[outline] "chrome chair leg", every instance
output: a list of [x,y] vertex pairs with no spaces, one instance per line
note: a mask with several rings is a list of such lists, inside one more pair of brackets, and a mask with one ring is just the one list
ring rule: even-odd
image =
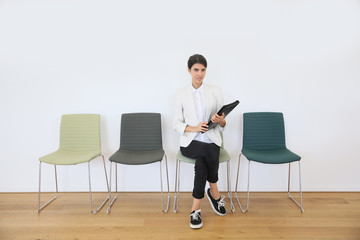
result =
[[230,175],[230,161],[226,162],[227,166],[227,185],[228,197],[230,202],[231,212],[234,213],[235,211],[235,207],[232,200],[231,184]]
[[56,165],[54,165],[55,174],[56,190],[56,195],[47,202],[46,202],[42,207],[40,202],[41,186],[41,166],[42,162],[39,162],[39,184],[38,201],[38,208],[37,213],[41,213],[39,212],[48,205],[58,197],[58,191],[57,174]]
[[118,186],[117,181],[118,183],[117,176],[117,163],[113,163],[115,164],[115,184],[116,188],[115,191],[115,195],[112,201],[111,200],[111,181],[112,175],[111,177],[112,170],[112,166],[113,162],[110,162],[110,182],[109,197],[110,201],[109,202],[109,207],[107,208],[107,212],[109,215],[111,208],[111,207],[117,198],[118,196]]
[[[167,181],[168,193],[167,202],[167,206],[165,210],[164,205],[164,199],[163,188],[162,169],[162,161],[160,161],[160,176],[161,188],[162,206],[162,210],[164,213],[168,212],[168,211],[170,204],[170,194],[169,179],[168,175],[167,156],[165,155],[164,154],[165,158],[166,173]],[[111,201],[111,190],[112,170],[112,162],[110,162],[110,180],[109,199],[110,199],[108,208],[107,209],[107,213],[109,214],[111,210],[111,208],[118,196],[118,192],[117,167],[117,163],[113,163],[115,164],[115,180],[116,190],[114,198]]]
[[111,204],[111,190],[112,174],[112,162],[110,161],[109,160],[110,164],[110,170],[109,177],[110,175],[109,180],[109,190],[108,194],[109,198],[109,207],[107,208],[107,212],[108,214],[110,210],[109,208]]
[[304,210],[302,206],[303,205],[302,198],[301,180],[300,161],[297,161],[299,162],[299,184],[300,192],[299,190],[300,196],[300,204],[295,200],[291,194],[290,189],[290,178],[291,170],[290,172],[291,163],[289,163],[289,167],[288,184],[288,195],[293,202],[294,200],[294,202],[300,209],[303,214]]
[[173,209],[174,213],[178,213],[177,212],[179,208],[179,197],[180,179],[180,162],[177,158],[176,160],[176,165],[175,182],[175,191],[174,202]]
[[162,171],[162,161],[160,161],[160,173],[161,189],[162,206],[162,211],[165,213],[167,213],[169,208],[170,196],[169,182],[168,171],[167,162],[167,158],[166,154],[164,155],[165,159],[166,172],[167,180],[168,193],[167,202],[167,207],[168,208],[164,209],[164,199],[163,188]]
[[235,193],[235,197],[242,212],[245,213],[248,211],[249,205],[249,188],[250,172],[250,162],[249,160],[248,167],[248,177],[247,192],[247,196],[246,209],[243,209],[242,204],[241,206],[240,198],[239,200],[237,192],[238,180],[239,176],[240,162],[241,154],[239,154],[238,164],[238,168],[236,182]]
[[[109,195],[108,195],[99,207],[94,211],[92,207],[92,197],[91,184],[90,167],[90,160],[88,163],[88,168],[89,186],[90,204],[90,212],[94,214],[95,214],[101,210],[101,209],[109,199]],[[102,157],[104,167],[106,182],[108,191],[109,193],[109,186],[107,174],[106,169],[105,160],[103,155],[101,154],[100,156]]]

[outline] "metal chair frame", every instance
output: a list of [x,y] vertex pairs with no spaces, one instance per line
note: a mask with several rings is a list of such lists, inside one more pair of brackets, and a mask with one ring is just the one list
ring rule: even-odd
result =
[[[164,205],[164,198],[163,187],[162,168],[162,161],[163,160],[159,161],[160,167],[160,175],[161,191],[162,211],[165,213],[167,213],[169,208],[170,196],[169,181],[168,172],[167,157],[165,153],[163,159],[165,159],[165,163],[167,180],[168,195],[167,200],[167,206],[165,210]],[[111,207],[117,198],[118,196],[118,182],[117,175],[118,177],[117,170],[117,165],[120,163],[115,163],[114,161],[115,165],[115,185],[116,187],[115,191],[115,195],[112,201],[110,201],[109,202],[109,206],[107,209],[107,213],[109,214],[111,210]],[[110,188],[108,198],[111,200],[111,190],[112,172],[112,168],[113,162],[110,161]]]
[[[58,195],[58,187],[57,174],[56,165],[54,164],[55,175],[56,191],[56,195],[43,205],[41,206],[40,196],[41,194],[41,166],[42,162],[40,162],[39,165],[39,183],[38,202],[38,208],[37,213],[38,213],[56,199],[57,199]],[[95,210],[93,210],[92,203],[92,196],[91,185],[90,166],[90,160],[88,163],[88,173],[89,185],[90,205],[90,213],[95,214],[101,210],[101,209],[104,205],[109,199],[109,194],[99,207]],[[104,157],[101,153],[100,155],[97,155],[102,157],[104,167],[106,183],[107,185],[108,192],[110,191],[107,174]]]
[[[179,209],[180,187],[180,162],[181,162],[178,158],[176,161],[176,166],[175,185],[175,192],[173,209],[174,213],[177,213]],[[230,177],[230,161],[226,161],[227,165],[227,190],[228,196],[230,203],[232,213],[233,212],[235,212],[235,207],[232,200],[231,184]]]
[[[241,204],[241,202],[238,196],[238,190],[237,192],[239,174],[240,166],[240,159],[242,154],[240,152],[238,162],[238,168],[236,182],[235,193],[235,197],[242,212],[245,213],[248,211],[249,207],[249,195],[250,175],[250,163],[251,161],[249,159],[248,168],[248,177],[247,190],[247,194],[246,209],[243,208]],[[295,200],[291,194],[290,189],[290,180],[291,170],[290,172],[291,166],[291,162],[289,162],[289,166],[288,183],[288,195],[291,200],[299,207],[302,213],[304,212],[303,204],[302,199],[301,179],[300,161],[298,161],[299,165],[299,186],[300,200],[300,204]]]

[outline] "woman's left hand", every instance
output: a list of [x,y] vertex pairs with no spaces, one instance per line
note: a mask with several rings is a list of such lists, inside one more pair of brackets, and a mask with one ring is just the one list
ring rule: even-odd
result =
[[222,115],[218,115],[216,112],[211,119],[212,122],[214,123],[218,123],[221,127],[225,126],[225,122],[226,124],[224,117],[225,119],[225,115],[223,112]]

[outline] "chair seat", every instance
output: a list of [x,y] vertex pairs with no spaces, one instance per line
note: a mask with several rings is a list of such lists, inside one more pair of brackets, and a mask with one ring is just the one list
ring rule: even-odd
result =
[[56,165],[73,165],[81,163],[88,162],[101,154],[101,152],[99,151],[65,151],[59,150],[44,156],[40,158],[39,159],[40,162],[43,162]]
[[156,150],[145,150],[141,151],[137,150],[122,150],[120,149],[112,155],[109,159],[110,161],[123,164],[132,165],[137,165],[153,163],[159,161],[161,161],[165,153],[164,150],[160,149]]
[[[220,150],[219,163],[226,162],[230,161],[231,158],[227,151],[223,148],[220,148]],[[196,159],[186,157],[182,155],[180,150],[179,150],[177,155],[177,159],[180,161],[188,163],[190,163],[194,164],[196,160]]]
[[247,149],[243,148],[241,152],[242,152],[243,156],[244,154],[248,160],[262,163],[273,164],[278,164],[287,163],[291,162],[298,161],[302,158],[296,154],[285,148],[284,149],[264,150],[255,150]]

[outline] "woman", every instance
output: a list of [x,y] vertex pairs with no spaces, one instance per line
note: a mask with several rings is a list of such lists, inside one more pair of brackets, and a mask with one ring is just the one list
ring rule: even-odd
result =
[[[191,75],[192,81],[191,85],[178,90],[175,102],[175,110],[173,122],[173,128],[180,133],[180,150],[183,155],[187,157],[196,159],[195,166],[195,172],[193,194],[193,202],[190,217],[190,228],[202,228],[202,224],[200,204],[203,197],[206,181],[209,182],[210,188],[205,192],[208,198],[214,211],[219,215],[223,216],[226,214],[224,196],[220,195],[217,185],[218,177],[219,159],[220,147],[222,143],[222,139],[220,133],[226,125],[223,113],[222,117],[215,113],[223,106],[223,97],[221,89],[217,87],[208,85],[203,83],[206,74],[207,60],[201,55],[197,54],[190,57],[188,61],[188,71]],[[213,123],[219,123],[216,127],[209,130],[207,124],[210,118]]]

